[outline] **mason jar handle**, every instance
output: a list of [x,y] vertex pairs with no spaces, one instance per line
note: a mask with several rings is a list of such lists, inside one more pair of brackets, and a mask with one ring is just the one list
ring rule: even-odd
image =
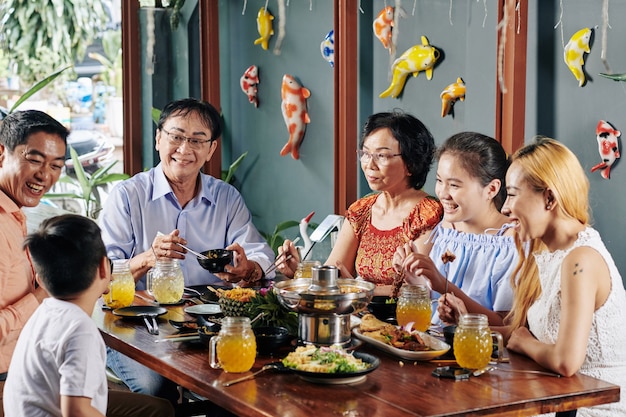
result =
[[502,362],[504,349],[503,337],[501,333],[496,331],[491,331],[491,336],[497,340],[498,350],[498,356],[496,360],[498,362]]
[[216,349],[216,345],[219,339],[219,336],[215,336],[210,339],[209,346],[209,356],[210,366],[214,369],[219,369],[222,367],[221,366],[217,357]]

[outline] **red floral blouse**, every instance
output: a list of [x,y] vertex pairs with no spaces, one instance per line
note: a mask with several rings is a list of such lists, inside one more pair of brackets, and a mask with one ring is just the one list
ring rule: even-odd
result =
[[357,273],[360,277],[377,285],[389,285],[393,283],[395,272],[392,266],[392,258],[397,248],[411,240],[415,239],[425,232],[432,229],[441,221],[443,210],[440,202],[433,197],[428,197],[421,200],[404,220],[402,225],[390,230],[378,230],[371,223],[371,209],[376,200],[378,193],[361,198],[353,203],[346,212],[346,219],[350,222],[359,241],[355,265]]

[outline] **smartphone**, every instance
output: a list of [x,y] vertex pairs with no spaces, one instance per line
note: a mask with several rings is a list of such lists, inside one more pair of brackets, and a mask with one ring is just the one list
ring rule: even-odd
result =
[[432,375],[436,377],[443,378],[448,378],[458,380],[468,380],[471,374],[471,370],[455,366],[445,366],[443,367],[439,367],[432,371]]

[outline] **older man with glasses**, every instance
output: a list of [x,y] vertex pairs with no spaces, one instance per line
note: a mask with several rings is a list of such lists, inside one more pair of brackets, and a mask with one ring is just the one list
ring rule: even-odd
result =
[[[158,259],[179,259],[187,286],[212,284],[251,285],[264,277],[264,272],[271,264],[274,258],[273,251],[252,223],[252,217],[241,195],[233,186],[201,172],[201,168],[210,160],[217,148],[217,141],[222,131],[220,114],[210,103],[190,98],[170,102],[163,110],[157,126],[155,146],[160,156],[160,163],[149,171],[140,173],[119,184],[109,196],[102,212],[101,225],[108,255],[111,259],[130,259],[130,267],[138,289],[145,289],[145,275]],[[160,396],[175,401],[177,394],[169,381],[116,352],[110,351],[108,364],[133,390]],[[217,248],[226,248],[234,251],[233,265],[227,265],[222,273],[211,274],[199,265],[195,256],[189,256],[181,245],[200,251]]]

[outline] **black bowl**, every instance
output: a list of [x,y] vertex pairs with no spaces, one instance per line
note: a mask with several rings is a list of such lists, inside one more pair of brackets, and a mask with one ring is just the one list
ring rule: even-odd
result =
[[455,325],[448,325],[444,327],[443,328],[443,332],[445,340],[446,343],[452,347],[453,346],[454,336],[457,326]]
[[224,272],[224,267],[228,264],[232,262],[233,258],[233,251],[224,249],[213,249],[201,253],[209,259],[197,258],[199,264],[205,269],[212,273]]
[[253,329],[255,335],[257,347],[257,352],[261,355],[271,355],[279,351],[281,348],[290,344],[292,337],[289,333],[288,329],[284,327],[257,327]]
[[378,319],[384,321],[394,320],[396,317],[396,309],[397,303],[391,297],[385,296],[374,296],[370,302],[367,307],[370,312]]

